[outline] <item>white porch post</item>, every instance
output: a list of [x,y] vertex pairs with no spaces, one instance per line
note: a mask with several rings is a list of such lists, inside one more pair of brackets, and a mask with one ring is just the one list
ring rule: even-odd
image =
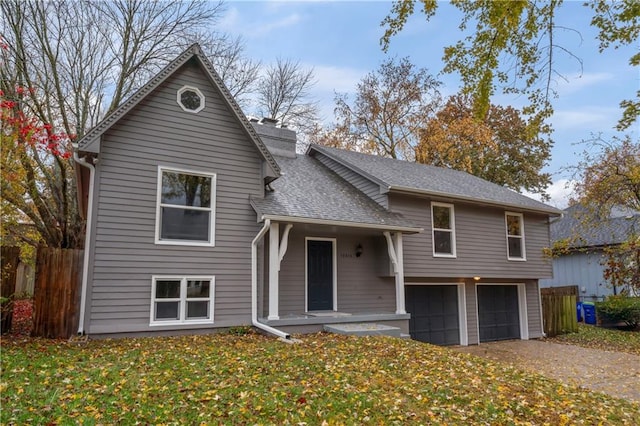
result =
[[403,241],[401,232],[397,232],[395,235],[396,268],[396,314],[406,314],[405,301],[404,276],[403,253]]
[[279,271],[280,267],[279,252],[279,223],[271,223],[269,231],[269,305],[268,320],[275,320],[279,319]]
[[403,248],[402,233],[400,232],[395,233],[395,245],[389,231],[385,231],[383,234],[387,242],[388,253],[394,268],[396,289],[396,314],[406,314],[404,290],[404,278],[403,255]]

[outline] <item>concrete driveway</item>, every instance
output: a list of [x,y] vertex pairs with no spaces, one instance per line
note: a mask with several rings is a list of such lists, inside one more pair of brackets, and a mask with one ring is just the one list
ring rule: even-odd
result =
[[612,352],[595,349],[591,349],[539,340],[512,340],[507,341],[484,343],[479,345],[453,348],[455,350],[502,362],[509,363],[515,367],[539,373],[547,377],[555,379],[568,384],[579,386],[620,398],[626,399],[633,402],[640,403],[640,356],[619,352]]

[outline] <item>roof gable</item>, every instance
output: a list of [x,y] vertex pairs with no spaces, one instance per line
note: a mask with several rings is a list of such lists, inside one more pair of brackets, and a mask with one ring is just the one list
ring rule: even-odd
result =
[[327,156],[349,168],[360,175],[381,186],[386,187],[388,192],[400,192],[445,197],[476,203],[488,204],[550,214],[559,215],[561,211],[509,189],[464,172],[451,169],[422,164],[316,145],[310,145],[308,152],[310,156],[317,152]]
[[206,57],[198,44],[193,44],[179,55],[115,110],[105,118],[78,141],[78,150],[84,152],[99,153],[101,137],[105,133],[146,97],[162,84],[180,68],[193,58],[197,60],[212,84],[220,93],[244,131],[256,147],[271,170],[274,177],[280,176],[281,171],[279,166],[250,123],[216,71],[211,63]]

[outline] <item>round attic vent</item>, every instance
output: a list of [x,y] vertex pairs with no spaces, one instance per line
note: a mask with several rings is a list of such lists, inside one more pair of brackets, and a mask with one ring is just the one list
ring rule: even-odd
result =
[[187,86],[183,86],[177,93],[177,101],[184,111],[195,113],[197,113],[202,110],[205,106],[205,98],[201,91],[195,87]]

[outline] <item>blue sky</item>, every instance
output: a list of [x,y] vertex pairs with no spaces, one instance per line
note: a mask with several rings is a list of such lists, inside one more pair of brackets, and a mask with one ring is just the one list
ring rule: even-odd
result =
[[[245,39],[247,56],[269,65],[278,57],[299,61],[303,67],[312,67],[317,80],[311,94],[320,102],[323,121],[333,122],[334,92],[353,93],[357,84],[364,75],[376,69],[387,56],[408,57],[416,66],[426,68],[444,84],[442,92],[446,95],[457,93],[460,84],[457,76],[441,74],[443,48],[463,38],[465,34],[459,30],[459,12],[444,1],[440,3],[437,15],[429,23],[419,12],[410,18],[402,32],[393,38],[388,53],[381,51],[379,40],[383,33],[380,23],[390,10],[391,3],[384,1],[353,2],[331,1],[280,2],[276,1],[226,1],[227,9],[218,29]],[[564,184],[572,175],[564,168],[575,164],[585,145],[575,145],[595,133],[602,133],[606,136],[617,134],[613,129],[622,112],[618,105],[621,100],[631,98],[640,87],[640,72],[628,64],[628,59],[640,45],[599,53],[595,30],[589,25],[591,10],[578,1],[567,1],[561,6],[556,23],[578,31],[566,30],[557,32],[557,43],[582,60],[583,64],[565,54],[559,54],[555,60],[556,68],[567,80],[557,77],[553,83],[559,97],[554,100],[555,114],[550,120],[554,128],[552,157],[545,171],[552,172],[555,185],[549,189],[553,204],[564,207],[566,194]],[[522,106],[525,100],[498,95],[492,101],[505,105]],[[639,127],[637,123],[630,131],[636,141],[639,136]]]

